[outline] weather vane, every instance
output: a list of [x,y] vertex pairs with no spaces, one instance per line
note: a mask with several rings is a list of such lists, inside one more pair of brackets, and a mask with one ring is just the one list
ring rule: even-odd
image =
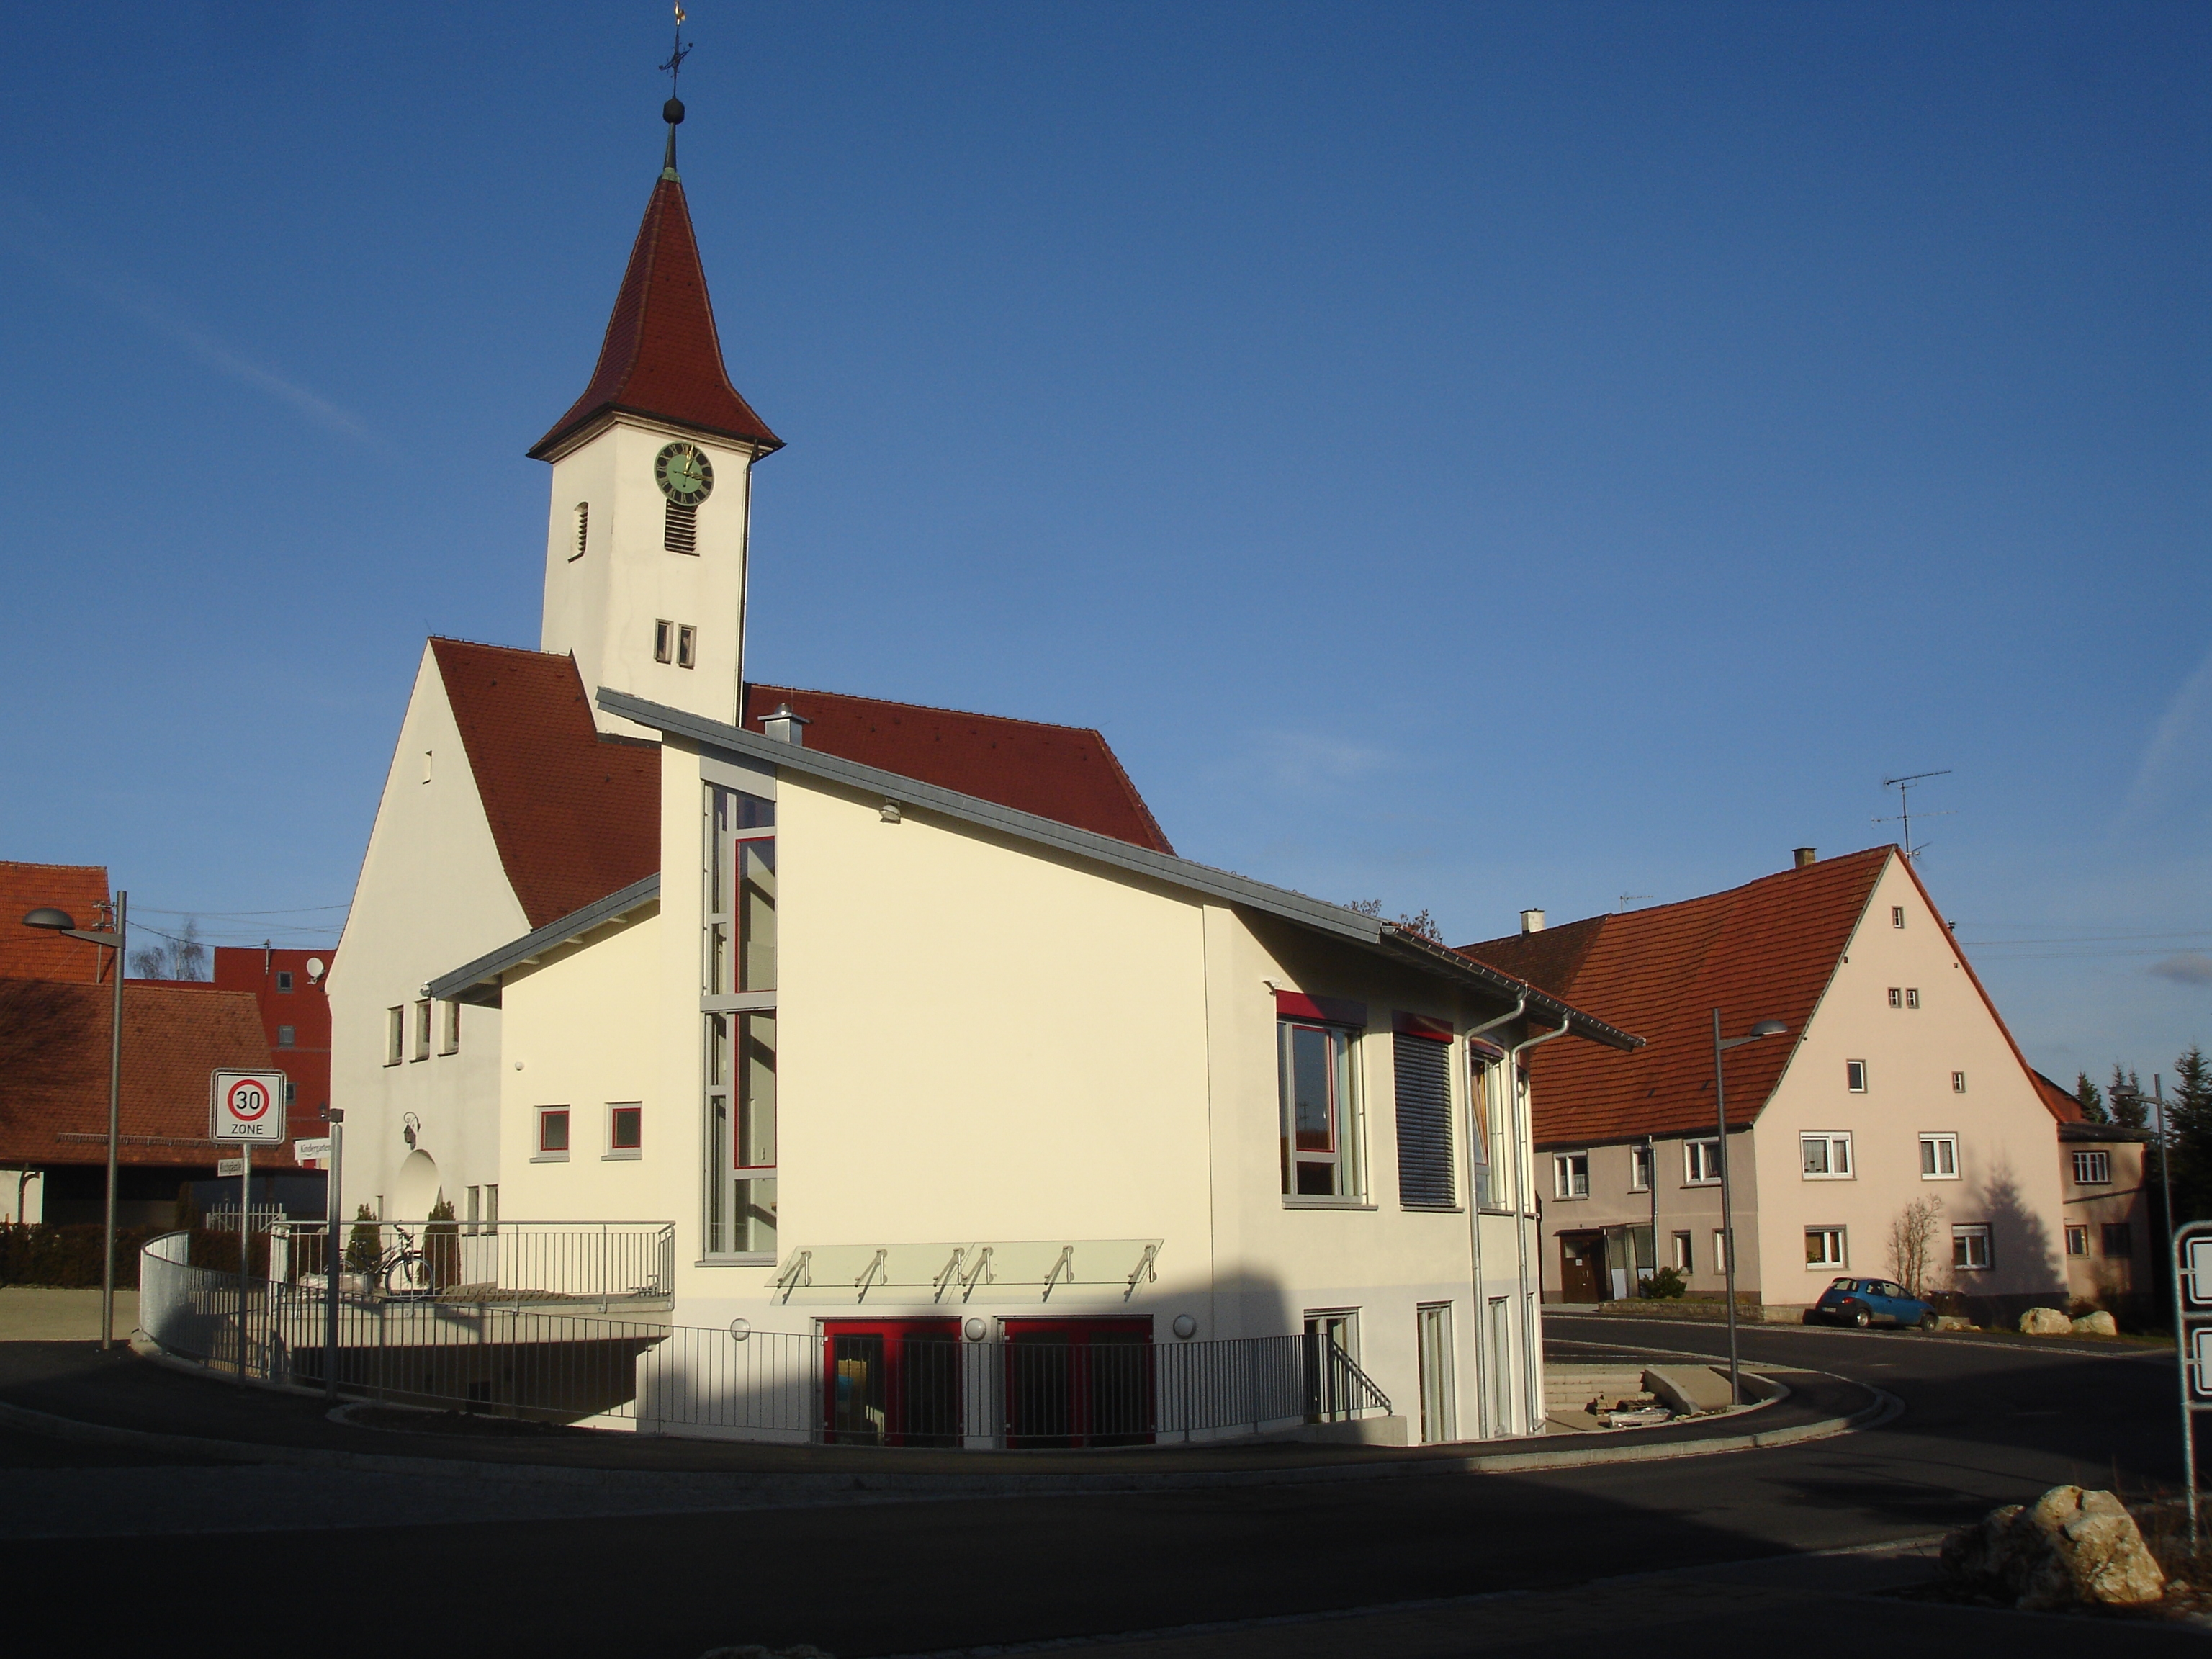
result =
[[674,5],[675,33],[672,57],[659,68],[664,72],[670,73],[672,79],[672,98],[677,94],[678,77],[682,63],[694,48],[685,46],[682,41],[681,28],[688,18],[682,4]]

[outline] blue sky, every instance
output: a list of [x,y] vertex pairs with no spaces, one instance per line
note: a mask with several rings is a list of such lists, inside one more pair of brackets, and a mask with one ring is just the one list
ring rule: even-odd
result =
[[[1330,897],[1432,910],[1455,943],[1508,931],[1524,905],[1560,918],[1714,890],[1780,867],[1797,843],[1839,852],[1887,838],[1883,777],[1927,769],[1924,874],[2033,1060],[2063,1078],[2124,1057],[2148,1074],[2212,1032],[2212,583],[2206,556],[2212,11],[2195,5],[792,6],[698,0],[682,160],[734,380],[790,445],[760,470],[750,665],[757,678],[1101,726],[1184,854]],[[522,453],[581,388],[659,155],[667,15],[659,4],[340,7],[289,2],[21,12],[0,74],[0,483],[6,490],[0,857],[106,863],[156,926],[196,913],[218,938],[313,941],[347,898],[424,633],[534,645],[548,474]]]

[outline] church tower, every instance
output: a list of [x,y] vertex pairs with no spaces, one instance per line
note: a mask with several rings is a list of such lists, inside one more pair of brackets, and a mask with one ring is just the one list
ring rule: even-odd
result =
[[[672,97],[663,111],[669,127],[665,162],[648,202],[589,386],[529,454],[553,465],[540,649],[574,655],[587,695],[604,685],[732,724],[742,722],[744,632],[751,465],[782,444],[730,383],[676,161],[676,131],[684,106]],[[654,735],[593,708],[601,731],[641,737]]]

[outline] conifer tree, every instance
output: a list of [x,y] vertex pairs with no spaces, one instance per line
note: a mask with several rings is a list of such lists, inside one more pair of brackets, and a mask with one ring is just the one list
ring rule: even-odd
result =
[[2077,1083],[2075,1097],[2086,1121],[2100,1123],[2110,1122],[2112,1119],[2099,1086],[2091,1081],[2085,1072],[2077,1073]]

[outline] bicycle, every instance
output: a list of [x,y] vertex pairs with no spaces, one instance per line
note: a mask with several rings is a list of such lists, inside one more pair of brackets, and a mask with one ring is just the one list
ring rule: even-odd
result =
[[422,1297],[434,1293],[434,1285],[428,1258],[416,1244],[414,1236],[398,1224],[391,1224],[400,1243],[380,1256],[371,1279],[386,1295],[394,1297]]

